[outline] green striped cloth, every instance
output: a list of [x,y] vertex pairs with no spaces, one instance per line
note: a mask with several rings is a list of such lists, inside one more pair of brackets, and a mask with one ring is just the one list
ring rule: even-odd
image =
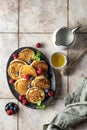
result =
[[86,78],[82,79],[82,80],[79,86],[76,91],[70,94],[68,94],[65,98],[65,106],[66,106],[64,110],[61,112],[56,114],[56,115],[53,119],[49,124],[45,124],[43,127],[43,130],[68,130],[68,129],[73,127],[74,126],[75,126],[84,121],[87,120],[87,79]]

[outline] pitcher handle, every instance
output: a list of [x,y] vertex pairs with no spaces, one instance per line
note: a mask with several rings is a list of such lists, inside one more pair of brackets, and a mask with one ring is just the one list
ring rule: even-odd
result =
[[81,24],[79,25],[73,29],[72,28],[72,32],[74,32],[78,30],[83,26]]

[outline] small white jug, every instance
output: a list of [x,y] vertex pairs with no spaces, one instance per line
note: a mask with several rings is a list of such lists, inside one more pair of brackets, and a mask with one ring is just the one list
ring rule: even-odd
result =
[[76,36],[75,32],[83,26],[81,24],[76,27],[77,28],[72,29],[67,27],[63,27],[56,30],[55,31],[52,36],[52,40],[55,45],[59,47],[59,49],[61,49],[65,50],[71,48],[76,42]]

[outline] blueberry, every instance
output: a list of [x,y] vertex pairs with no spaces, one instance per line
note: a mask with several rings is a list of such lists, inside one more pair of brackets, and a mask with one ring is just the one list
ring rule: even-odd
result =
[[14,109],[13,109],[15,113],[19,111],[17,110],[19,110],[17,105],[15,105]]
[[16,76],[20,75],[19,74],[19,72],[16,72]]
[[26,87],[31,88],[32,86],[30,84]]
[[52,76],[51,74],[47,73],[46,76],[46,78],[50,79]]
[[7,104],[5,107],[5,111],[9,110],[10,108]]
[[49,90],[47,89],[45,89],[45,93],[48,93]]
[[35,78],[32,76],[30,76],[30,80],[33,80]]
[[28,64],[31,64],[32,62],[32,60],[30,58],[28,61]]
[[9,107],[13,107],[15,105],[13,103],[9,103],[8,105]]
[[14,110],[14,107],[12,106],[10,106],[10,110]]

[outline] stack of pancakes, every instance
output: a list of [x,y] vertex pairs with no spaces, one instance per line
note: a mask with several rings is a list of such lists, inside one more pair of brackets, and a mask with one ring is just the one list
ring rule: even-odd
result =
[[[35,60],[33,56],[35,55],[35,52],[31,49],[26,48],[19,52],[17,59],[13,59],[10,63],[8,67],[8,75],[9,75],[11,79],[15,80],[14,87],[15,90],[21,95],[25,95],[27,99],[30,103],[36,104],[39,101],[43,101],[45,98],[45,89],[50,89],[50,82],[48,78],[47,79],[46,74],[48,71],[48,64],[44,61],[46,60],[41,60],[39,61]],[[40,75],[38,75],[37,70],[38,67],[41,67],[43,69],[43,73]],[[33,77],[31,81],[31,79],[25,79],[24,76],[26,75],[30,75],[30,77]],[[32,60],[32,63],[28,64],[29,59],[30,60]]]

